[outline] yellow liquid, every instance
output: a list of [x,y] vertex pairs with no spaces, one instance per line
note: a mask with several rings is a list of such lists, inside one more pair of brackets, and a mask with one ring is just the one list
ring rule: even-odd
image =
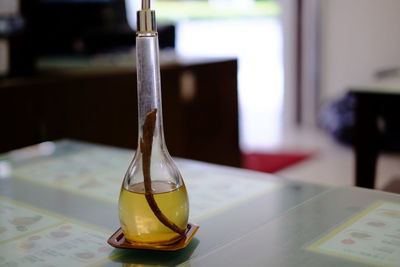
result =
[[[170,229],[160,222],[154,214],[146,200],[144,193],[144,183],[133,184],[128,190],[122,187],[119,200],[119,210],[121,226],[126,239],[130,242],[149,243],[166,244],[171,243],[179,239],[180,235]],[[182,228],[186,228],[188,220],[188,199],[186,189],[184,185],[178,188],[173,183],[157,182],[152,182],[153,194],[155,200],[163,214],[171,221]]]

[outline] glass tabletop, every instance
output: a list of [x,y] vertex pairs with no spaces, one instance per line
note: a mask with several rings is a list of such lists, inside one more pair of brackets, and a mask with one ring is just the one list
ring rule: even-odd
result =
[[[121,182],[135,151],[69,140],[62,140],[55,142],[48,142],[0,155],[0,266],[15,266],[28,264],[32,266],[83,266],[90,265],[121,266],[143,266],[210,265],[224,259],[214,257],[220,251],[230,254],[229,259],[248,258],[249,250],[241,250],[237,253],[229,248],[252,235],[265,234],[264,228],[302,208],[304,204],[324,196],[324,192],[330,192],[328,188],[320,185],[291,182],[268,174],[183,159],[175,159],[187,186],[190,203],[190,221],[200,225],[200,229],[189,245],[184,249],[174,252],[114,249],[105,242],[109,236],[119,228],[118,211],[118,198]],[[322,222],[319,229],[324,230],[328,225]],[[331,217],[336,220],[343,217],[342,216]]]
[[266,263],[272,266],[400,266],[400,195],[371,190],[352,187],[345,187],[332,189],[317,196],[290,210],[282,216],[279,216],[228,244],[215,250],[208,254],[192,261],[190,266],[262,266]]

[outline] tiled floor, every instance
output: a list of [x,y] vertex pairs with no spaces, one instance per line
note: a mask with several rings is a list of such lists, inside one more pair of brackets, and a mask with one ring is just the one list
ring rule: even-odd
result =
[[[285,169],[277,173],[277,175],[290,179],[336,186],[349,185],[353,185],[354,173],[354,156],[351,148],[337,143],[322,130],[293,130],[285,135],[280,146],[282,150],[292,151],[310,152],[314,154],[311,158],[293,166]],[[382,153],[379,157],[377,170],[376,183],[376,187],[380,189],[384,188],[387,184],[395,179],[400,180],[400,154],[394,154]]]

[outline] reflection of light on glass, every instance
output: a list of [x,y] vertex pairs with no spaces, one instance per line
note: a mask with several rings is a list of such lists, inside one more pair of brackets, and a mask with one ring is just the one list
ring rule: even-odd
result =
[[137,229],[138,232],[145,234],[150,234],[151,232],[151,225],[152,227],[154,223],[152,219],[144,218],[139,216],[135,216],[134,219]]
[[0,161],[0,179],[9,177],[9,176],[11,172],[11,164],[10,166],[9,162],[5,161]]
[[44,142],[39,144],[38,147],[39,153],[42,155],[49,155],[53,153],[55,149],[55,144],[52,142],[51,142],[47,141],[49,142]]
[[52,154],[55,150],[55,144],[52,142],[47,141],[47,142],[40,143],[40,144],[27,147],[22,149],[16,150],[10,153],[10,157],[14,160],[22,160],[34,157],[41,156],[47,156]]

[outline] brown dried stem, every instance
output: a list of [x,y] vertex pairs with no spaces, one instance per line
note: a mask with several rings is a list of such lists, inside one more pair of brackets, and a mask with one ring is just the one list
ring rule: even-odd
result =
[[143,171],[145,191],[145,197],[151,209],[160,222],[175,232],[183,236],[186,230],[177,225],[166,217],[162,212],[158,206],[154,198],[151,185],[151,176],[150,172],[151,160],[152,147],[154,131],[155,127],[157,109],[154,109],[146,115],[145,121],[143,125],[143,137],[140,141],[140,146],[142,154],[143,162]]

